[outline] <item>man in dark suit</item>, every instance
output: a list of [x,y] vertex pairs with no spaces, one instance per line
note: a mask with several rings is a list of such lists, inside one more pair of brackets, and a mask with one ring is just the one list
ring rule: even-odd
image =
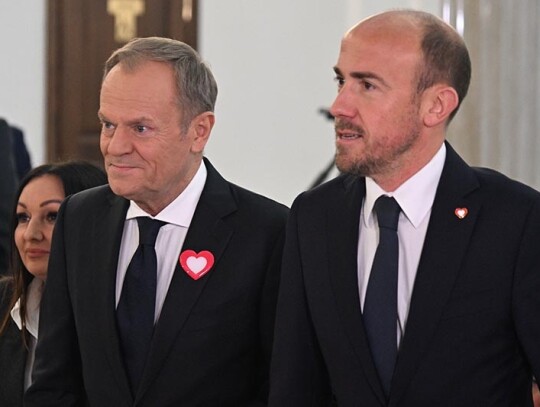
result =
[[[40,332],[32,384],[24,399],[27,406],[160,406],[253,406],[265,403],[267,397],[269,358],[272,343],[275,306],[287,210],[284,206],[225,181],[202,154],[214,122],[213,112],[217,88],[212,74],[192,48],[178,41],[154,37],[134,40],[115,52],[107,61],[101,91],[99,117],[102,123],[101,148],[110,184],[67,199],[61,208],[56,225],[48,277],[41,310]],[[147,224],[157,224],[152,243],[142,236]],[[147,298],[151,300],[150,331],[146,330],[148,307]],[[136,258],[144,263],[143,269],[134,267]],[[147,263],[152,257],[154,270],[153,277]]]
[[540,193],[489,169],[470,168],[445,141],[446,127],[466,94],[470,78],[470,61],[466,47],[459,35],[443,21],[427,13],[403,10],[383,13],[360,22],[345,35],[335,70],[339,93],[330,111],[335,118],[337,167],[346,174],[298,197],[292,206],[285,245],[271,371],[270,406],[425,407],[532,406],[531,377],[540,375]]

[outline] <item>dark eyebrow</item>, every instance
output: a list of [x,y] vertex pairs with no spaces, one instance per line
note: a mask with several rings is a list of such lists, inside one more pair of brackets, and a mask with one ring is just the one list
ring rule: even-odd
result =
[[[372,72],[366,71],[368,72],[352,72],[351,71],[350,76],[355,79],[373,79],[379,82],[384,86],[388,88],[390,87],[384,80],[383,78],[376,74]],[[334,71],[338,76],[343,77],[344,77],[343,73],[341,71],[338,67],[334,67]]]
[[[51,199],[52,200],[47,200],[41,203],[39,207],[43,207],[52,203],[61,204],[63,200]],[[27,209],[27,205],[22,202],[17,202],[17,205]]]
[[61,204],[62,202],[62,200],[52,199],[51,200],[47,200],[41,203],[40,206],[41,207],[43,207],[52,203]]

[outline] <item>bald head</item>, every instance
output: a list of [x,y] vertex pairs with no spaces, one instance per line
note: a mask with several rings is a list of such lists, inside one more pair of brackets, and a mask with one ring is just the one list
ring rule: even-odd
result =
[[427,12],[412,10],[393,10],[371,16],[361,21],[353,27],[345,34],[345,38],[370,35],[388,39],[399,39],[399,44],[404,47],[416,48],[422,55],[421,62],[417,72],[416,85],[418,94],[437,83],[447,84],[455,89],[459,98],[459,104],[450,116],[450,120],[454,117],[469,88],[471,73],[471,63],[467,48],[461,36],[449,25],[439,18]]
[[416,12],[411,10],[395,10],[373,15],[359,22],[348,31],[345,36],[353,35],[361,33],[365,30],[372,30],[375,32],[387,32],[390,36],[399,33],[403,34],[419,35],[421,31],[420,24],[421,20],[419,16],[424,14],[428,17],[434,17],[429,14]]

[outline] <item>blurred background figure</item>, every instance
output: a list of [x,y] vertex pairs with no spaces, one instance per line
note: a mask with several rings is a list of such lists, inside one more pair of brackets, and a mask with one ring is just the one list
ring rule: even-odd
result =
[[0,406],[22,406],[23,391],[30,385],[35,346],[38,334],[39,306],[46,276],[53,229],[59,208],[64,198],[69,195],[107,182],[105,173],[100,169],[88,163],[79,161],[57,164],[44,164],[30,171],[21,181],[11,213],[11,219],[9,231],[10,247],[10,265],[8,274],[0,278]]
[[0,277],[6,273],[8,265],[9,241],[9,218],[11,205],[18,183],[31,168],[31,159],[25,144],[23,132],[18,128],[9,125],[6,120],[0,118]]
[[17,184],[17,180],[16,169],[12,152],[13,146],[13,139],[11,129],[5,120],[0,119],[0,277],[6,273],[8,264],[9,240],[9,216],[11,205]]
[[12,136],[12,146],[13,156],[17,179],[21,180],[32,168],[32,161],[25,142],[24,135],[23,131],[19,128],[15,126],[11,125],[10,128]]

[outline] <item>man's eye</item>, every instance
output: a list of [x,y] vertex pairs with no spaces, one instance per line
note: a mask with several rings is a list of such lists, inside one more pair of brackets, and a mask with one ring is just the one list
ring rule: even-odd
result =
[[109,130],[114,129],[114,125],[111,123],[106,121],[102,121],[102,125],[103,129],[105,129]]
[[135,126],[135,128],[136,132],[140,133],[144,133],[147,129],[147,127],[142,125],[139,125]]
[[375,86],[369,82],[365,81],[363,81],[362,84],[364,88],[364,89],[368,90],[372,90],[375,89]]
[[335,80],[338,86],[338,88],[340,88],[344,85],[345,81],[342,77],[337,77],[333,80]]
[[19,213],[17,213],[16,216],[17,224],[21,224],[28,223],[30,219],[29,215],[23,212]]
[[55,211],[53,212],[49,212],[46,216],[46,218],[47,222],[51,223],[55,223],[57,219],[58,214],[59,213]]

